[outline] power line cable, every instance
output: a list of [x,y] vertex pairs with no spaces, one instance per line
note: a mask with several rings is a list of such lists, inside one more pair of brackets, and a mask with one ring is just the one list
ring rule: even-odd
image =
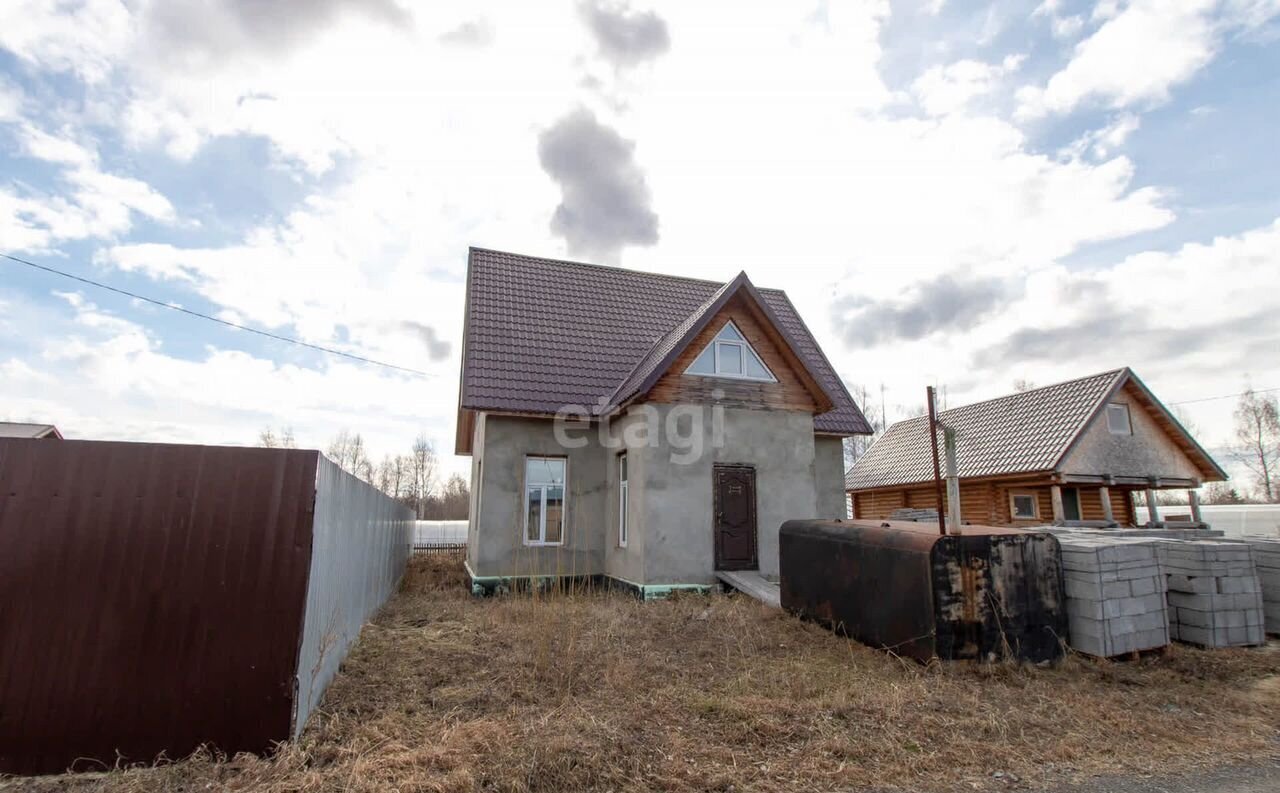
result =
[[148,303],[233,328],[276,340],[297,345],[328,354],[339,356],[372,365],[424,377],[436,377],[433,373],[388,363],[347,352],[310,343],[294,338],[235,323],[164,301],[152,298],[54,268],[39,264],[5,253],[0,253],[0,257],[46,272]]
[[1272,387],[1274,388],[1256,389],[1250,389],[1250,391],[1246,391],[1223,395],[1178,401],[1169,403],[1171,406],[1188,404],[1226,399],[1241,396],[1251,391],[1255,394],[1266,393],[1276,391],[1280,391],[1280,387]]

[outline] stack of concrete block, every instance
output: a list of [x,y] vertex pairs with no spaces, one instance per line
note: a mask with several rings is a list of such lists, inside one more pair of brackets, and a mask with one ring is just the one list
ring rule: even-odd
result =
[[1071,645],[1077,651],[1100,657],[1110,657],[1167,646],[1170,642],[1168,611],[1165,595],[1166,580],[1160,568],[1158,551],[1153,541],[1082,534],[1059,534]]
[[1265,629],[1267,633],[1280,634],[1280,536],[1251,536],[1244,537],[1246,543],[1252,548],[1257,574],[1262,591]]
[[1162,540],[1157,542],[1161,565],[1167,577],[1167,591],[1171,637],[1177,640],[1207,647],[1248,646],[1263,644],[1264,639],[1262,594],[1251,547],[1244,542]]

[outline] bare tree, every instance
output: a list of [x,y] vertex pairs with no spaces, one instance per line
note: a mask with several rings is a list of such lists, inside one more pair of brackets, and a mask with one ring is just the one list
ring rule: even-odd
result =
[[359,433],[351,433],[343,428],[330,444],[327,451],[328,456],[343,469],[360,479],[367,482],[373,483],[374,477],[374,468],[368,456],[362,437]]
[[1226,482],[1212,482],[1205,487],[1202,499],[1203,503],[1209,505],[1236,504],[1246,503],[1244,498],[1239,494],[1235,488],[1231,488]]
[[1018,378],[1013,381],[1012,386],[1015,392],[1026,392],[1036,388],[1036,384],[1031,380],[1023,378]]
[[438,473],[439,462],[432,444],[426,437],[420,435],[414,442],[409,461],[408,482],[413,506],[416,510],[419,519],[425,519],[427,510],[427,502],[433,491]]
[[1242,394],[1234,412],[1235,424],[1235,435],[1239,446],[1233,455],[1236,460],[1245,466],[1255,475],[1262,501],[1270,503],[1280,500],[1280,488],[1276,487],[1280,464],[1280,409],[1274,396],[1260,396],[1250,389]]
[[377,468],[375,486],[384,493],[394,499],[402,500],[406,493],[407,476],[409,465],[407,458],[403,455],[386,455]]
[[872,443],[882,435],[885,429],[885,407],[883,403],[883,387],[880,392],[880,401],[868,393],[865,385],[848,384],[849,390],[857,402],[872,431],[871,435],[853,436],[844,439],[843,449],[844,457],[844,466],[847,471],[870,447]]
[[470,494],[468,482],[459,473],[454,473],[449,478],[442,489],[441,498],[440,519],[447,520],[459,520],[468,518],[470,502]]
[[296,444],[292,428],[284,426],[278,434],[271,426],[267,426],[259,434],[258,445],[265,448],[296,448]]

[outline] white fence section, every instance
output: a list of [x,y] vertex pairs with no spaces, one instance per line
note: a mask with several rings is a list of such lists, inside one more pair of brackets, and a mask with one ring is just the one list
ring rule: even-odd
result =
[[411,510],[342,470],[321,454],[317,469],[316,497],[311,560],[304,624],[297,674],[298,693],[293,731],[296,738],[368,618],[396,591],[407,561],[414,522]]
[[[1249,534],[1280,536],[1280,504],[1244,504],[1242,505],[1202,505],[1201,510],[1202,519],[1215,530],[1223,531],[1228,538]],[[1187,515],[1191,511],[1187,505],[1162,505],[1157,508],[1161,516]],[[1146,507],[1140,506],[1136,508],[1137,521],[1140,525],[1148,521],[1149,517]]]
[[416,520],[414,524],[414,545],[446,545],[466,543],[468,531],[468,520]]

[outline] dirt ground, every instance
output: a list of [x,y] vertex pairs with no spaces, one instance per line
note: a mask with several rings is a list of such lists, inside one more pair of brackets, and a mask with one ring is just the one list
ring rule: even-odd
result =
[[364,632],[300,741],[265,759],[196,757],[168,765],[98,774],[11,781],[4,790],[147,791],[670,791],[985,790],[1067,785],[1098,775],[1162,775],[1273,761],[1280,756],[1280,652],[1272,649],[1203,651],[1178,645],[1165,655],[1120,664],[1073,658],[1053,668],[967,663],[921,665],[868,648],[740,596],[687,596],[653,604],[602,592],[472,599],[459,562],[421,557],[413,563],[402,592]]

